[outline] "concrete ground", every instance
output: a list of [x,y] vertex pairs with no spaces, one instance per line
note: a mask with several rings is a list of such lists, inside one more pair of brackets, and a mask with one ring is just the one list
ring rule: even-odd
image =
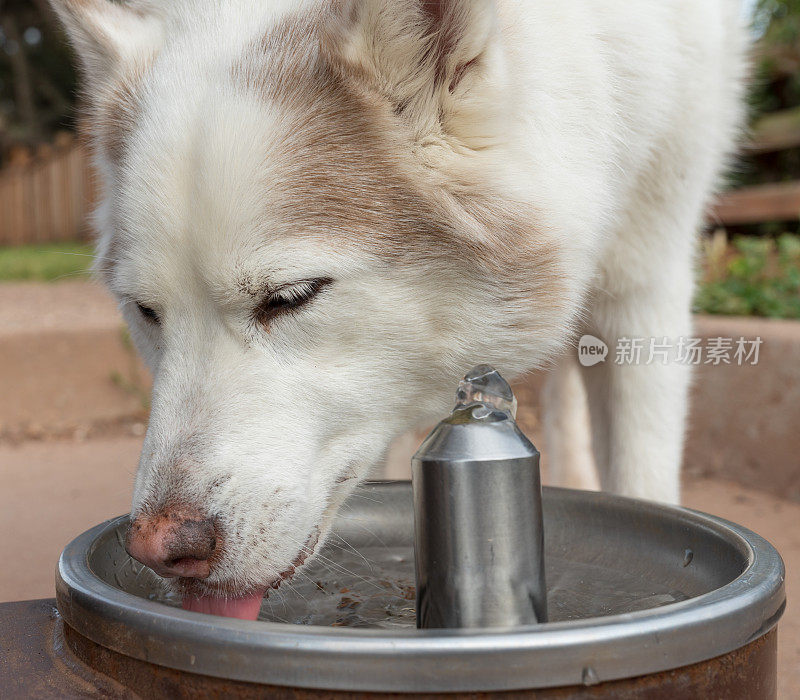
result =
[[141,438],[116,438],[80,442],[68,441],[27,442],[19,445],[0,445],[0,533],[4,533],[0,540],[0,602],[54,596],[54,570],[61,550],[74,537],[97,523],[129,511],[134,474],[141,445]]
[[123,323],[115,304],[104,289],[85,281],[71,281],[46,285],[34,283],[0,283],[0,444],[56,436],[80,438],[128,429],[134,421],[140,425],[146,417],[148,379],[123,329]]
[[[82,441],[53,440],[0,446],[0,532],[3,536],[0,540],[0,602],[54,596],[54,567],[62,547],[76,535],[101,521],[127,511],[142,438],[119,437]],[[800,568],[800,503],[785,500],[729,481],[688,477],[685,484],[685,505],[743,524],[771,541],[783,555],[788,573],[786,585],[789,605],[779,628],[779,685],[781,698],[800,697],[800,616],[797,612],[800,599],[800,579],[794,575]]]

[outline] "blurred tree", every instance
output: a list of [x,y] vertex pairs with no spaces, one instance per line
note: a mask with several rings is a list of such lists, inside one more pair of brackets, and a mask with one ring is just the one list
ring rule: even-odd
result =
[[759,37],[759,44],[755,54],[757,83],[752,97],[754,106],[758,112],[779,110],[800,105],[800,0],[759,0],[754,13],[754,27]]
[[57,129],[73,129],[76,78],[66,40],[46,0],[0,0],[0,162],[11,147],[18,145],[32,146],[43,139],[48,139]]
[[[754,28],[758,41],[754,54],[754,78],[751,93],[752,116],[754,123],[766,113],[774,113],[770,120],[772,127],[797,131],[797,122],[800,117],[800,0],[757,0],[754,12]],[[737,184],[753,184],[800,179],[800,148],[795,147],[750,157],[744,160],[742,171],[737,179]],[[759,227],[759,233],[774,233],[784,229],[781,225],[767,225]],[[759,126],[765,126],[765,119]]]

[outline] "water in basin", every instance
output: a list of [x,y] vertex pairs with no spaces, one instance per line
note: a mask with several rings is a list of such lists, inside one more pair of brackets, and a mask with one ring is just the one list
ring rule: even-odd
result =
[[[413,551],[407,547],[367,548],[360,552],[347,551],[343,546],[329,545],[322,553],[328,562],[321,558],[311,564],[292,581],[277,590],[270,590],[262,605],[259,620],[284,623],[342,627],[415,628],[415,597]],[[653,608],[688,599],[688,594],[669,585],[637,578],[621,581],[619,574],[599,565],[550,556],[548,560],[548,606],[551,622],[609,615]],[[163,590],[154,580],[154,588],[147,597],[179,608],[180,598]],[[133,561],[131,565],[138,569],[140,565]]]
[[[549,621],[554,622],[619,614],[659,607],[700,595],[731,579],[745,562],[729,556],[723,562],[707,541],[675,528],[658,531],[659,547],[642,548],[644,538],[656,541],[652,533],[641,529],[634,501],[630,512],[620,512],[614,521],[600,523],[584,510],[571,509],[569,499],[550,500],[545,493],[545,534]],[[410,495],[406,487],[386,509],[386,502],[350,507],[318,557],[277,590],[270,590],[261,607],[259,620],[293,624],[340,627],[415,628],[415,598]],[[177,607],[181,604],[178,597],[165,591],[158,577],[120,550],[121,531],[107,547],[109,558],[100,557],[97,550],[92,558],[99,575],[121,589]],[[393,513],[387,522],[386,513]]]

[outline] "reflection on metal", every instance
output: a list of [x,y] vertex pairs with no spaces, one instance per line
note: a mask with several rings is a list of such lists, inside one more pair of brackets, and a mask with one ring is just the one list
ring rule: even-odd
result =
[[515,627],[547,620],[539,453],[514,422],[516,402],[511,389],[498,372],[488,365],[478,365],[460,382],[455,410],[434,428],[412,459],[412,481],[414,494],[417,626],[432,629]]

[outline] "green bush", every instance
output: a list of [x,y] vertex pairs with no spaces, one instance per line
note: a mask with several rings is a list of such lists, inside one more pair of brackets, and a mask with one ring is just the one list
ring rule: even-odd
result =
[[94,257],[92,247],[84,243],[67,242],[17,247],[0,247],[0,281],[54,281],[67,278],[87,278]]
[[751,94],[751,101],[756,113],[774,111],[800,105],[800,74],[796,62],[800,49],[800,0],[758,0],[755,7],[753,19],[754,31],[759,40],[755,55],[755,72]]
[[696,307],[698,311],[711,314],[742,315],[800,319],[800,236],[784,233],[777,240],[760,238],[740,237],[733,241],[732,251],[719,270],[711,272],[701,284],[696,297]]

